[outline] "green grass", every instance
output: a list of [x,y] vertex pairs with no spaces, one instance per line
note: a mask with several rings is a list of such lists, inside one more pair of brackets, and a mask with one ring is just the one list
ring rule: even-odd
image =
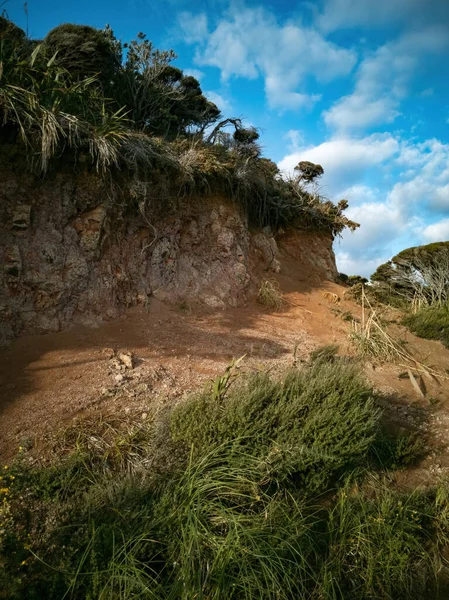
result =
[[442,587],[447,580],[447,552],[449,540],[449,485],[443,482],[427,492],[400,493],[383,473],[409,464],[418,454],[415,440],[383,430],[375,396],[354,367],[332,353],[278,379],[262,374],[237,376],[232,366],[203,393],[193,396],[169,414],[128,425],[112,420],[66,430],[55,446],[61,457],[41,466],[29,461],[25,452],[3,472],[0,518],[0,599],[132,600],[136,598],[166,600],[279,600],[400,599],[446,598]]
[[404,318],[404,323],[416,336],[423,338],[441,341],[449,349],[449,305],[443,305],[441,306],[433,306],[419,310],[416,314],[411,314]]
[[267,478],[288,478],[297,482],[310,492],[320,490],[343,469],[350,468],[363,458],[374,437],[379,414],[375,406],[371,389],[362,381],[356,368],[341,362],[330,363],[318,361],[303,369],[287,372],[282,381],[275,381],[265,374],[257,374],[240,380],[223,399],[217,399],[214,394],[207,390],[186,404],[181,404],[172,414],[172,432],[175,440],[184,442],[187,448],[193,447],[195,456],[224,443],[231,443],[239,451],[249,452],[259,460],[261,473]]

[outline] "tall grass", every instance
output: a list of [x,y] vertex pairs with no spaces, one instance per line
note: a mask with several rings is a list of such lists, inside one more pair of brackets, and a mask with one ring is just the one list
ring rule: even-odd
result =
[[[25,454],[7,469],[8,494],[1,490],[8,508],[0,543],[0,598],[17,599],[131,600],[135,598],[169,600],[266,600],[414,599],[446,597],[438,587],[448,581],[446,554],[449,542],[449,486],[444,482],[430,491],[407,493],[396,491],[378,470],[371,473],[373,452],[379,451],[379,416],[374,395],[354,368],[336,356],[318,358],[300,371],[291,371],[278,380],[262,374],[233,378],[231,371],[201,394],[190,398],[161,423],[133,425],[126,429],[103,421],[95,432],[94,422],[78,433],[70,429],[58,442],[58,450],[66,456],[47,465],[28,463]],[[398,442],[396,460],[403,451],[402,442]],[[382,457],[389,441],[383,441]],[[158,445],[163,438],[164,452]]]
[[404,322],[414,334],[421,338],[437,340],[442,342],[445,347],[449,348],[449,304],[444,305],[427,307],[419,310],[414,314],[410,314],[404,318]]

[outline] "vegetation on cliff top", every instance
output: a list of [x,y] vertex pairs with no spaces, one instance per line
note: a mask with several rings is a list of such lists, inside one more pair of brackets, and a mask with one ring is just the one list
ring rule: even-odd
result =
[[158,201],[176,200],[191,194],[223,193],[241,203],[253,225],[278,227],[290,225],[327,231],[336,236],[346,227],[353,229],[358,226],[343,215],[348,203],[343,200],[336,205],[306,188],[323,173],[322,166],[304,162],[299,164],[294,178],[285,179],[271,160],[262,157],[256,128],[244,126],[239,118],[223,118],[217,106],[205,97],[197,80],[173,66],[174,52],[156,50],[143,33],[127,44],[118,40],[109,27],[100,30],[87,26],[68,24],[57,26],[41,41],[28,39],[25,33],[4,16],[0,16],[0,153],[14,165],[23,154],[32,170],[42,173],[57,168],[62,156],[75,167],[92,165],[102,176],[116,179],[122,173],[126,181],[138,182]]

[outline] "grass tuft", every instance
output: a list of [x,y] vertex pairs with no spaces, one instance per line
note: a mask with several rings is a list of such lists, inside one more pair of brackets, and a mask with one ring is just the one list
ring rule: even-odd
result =
[[273,311],[279,311],[286,307],[286,302],[280,290],[278,282],[275,280],[262,280],[257,297],[258,302],[266,308]]

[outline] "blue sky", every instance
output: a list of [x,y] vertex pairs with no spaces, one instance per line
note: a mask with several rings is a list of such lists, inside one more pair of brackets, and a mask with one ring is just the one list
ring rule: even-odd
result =
[[[261,3],[256,1],[184,0],[151,1],[147,0],[28,0],[28,30],[31,37],[43,37],[49,29],[65,21],[101,27],[108,23],[124,42],[142,31],[161,49],[173,48],[179,57],[175,64],[198,77],[206,94],[222,109],[224,116],[240,116],[260,129],[264,154],[275,160],[283,171],[289,172],[301,159],[321,163],[325,171],[319,191],[334,201],[344,197],[351,203],[347,215],[361,223],[361,229],[334,242],[340,271],[368,275],[380,264],[407,246],[449,239],[449,0],[281,0]],[[25,28],[26,24],[22,1],[10,0],[3,7],[14,21]]]

